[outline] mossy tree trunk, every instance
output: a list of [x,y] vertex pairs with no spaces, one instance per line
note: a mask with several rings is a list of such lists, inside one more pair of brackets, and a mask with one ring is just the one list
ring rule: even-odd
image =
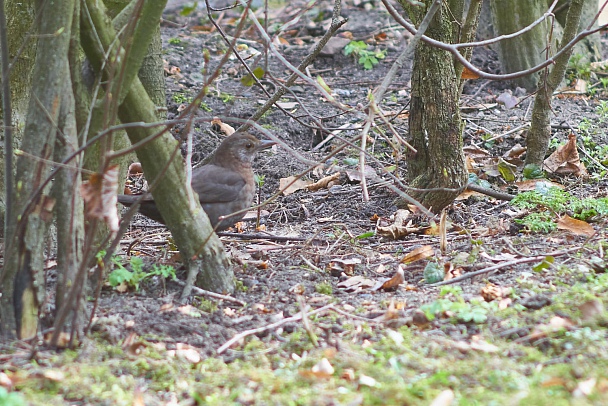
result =
[[[422,190],[412,190],[407,193],[427,207],[437,212],[452,203],[467,182],[467,173],[463,154],[462,127],[459,108],[460,81],[452,55],[447,52],[420,42],[415,51],[412,78],[412,90],[408,141],[418,151],[407,155],[409,186]],[[458,0],[443,2],[426,31],[426,35],[440,41],[452,43],[459,38],[460,32],[453,16],[462,17],[463,2]],[[418,24],[433,0],[426,0],[426,7],[409,7],[401,2],[409,11],[410,18]],[[399,201],[398,205],[405,206],[407,202]]]

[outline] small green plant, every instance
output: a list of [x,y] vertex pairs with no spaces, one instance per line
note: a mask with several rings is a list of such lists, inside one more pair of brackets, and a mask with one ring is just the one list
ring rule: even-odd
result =
[[7,406],[26,406],[27,403],[21,394],[14,392],[8,392],[4,387],[0,386],[0,405]]
[[228,103],[234,100],[235,98],[235,96],[227,93],[221,92],[220,95],[220,99],[221,99],[223,103]]
[[172,96],[173,101],[180,104],[187,103],[191,103],[193,99],[191,96],[187,96],[184,94],[180,92],[176,92],[178,93],[174,93]]
[[357,58],[358,63],[363,66],[366,70],[371,70],[374,66],[378,64],[380,59],[384,59],[386,55],[386,51],[384,50],[371,51],[367,49],[368,45],[362,41],[352,41],[346,45],[344,49],[345,56],[352,55]]
[[203,111],[207,112],[211,112],[212,110],[208,105],[206,102],[201,101],[199,106]]
[[321,293],[319,294],[331,295],[333,291],[332,285],[329,282],[325,281],[316,285],[315,288],[316,292]]
[[257,186],[260,188],[265,184],[265,177],[264,175],[254,174],[254,180]]
[[517,207],[530,210],[536,210],[522,219],[514,220],[518,223],[526,226],[529,231],[536,233],[548,233],[556,229],[556,225],[555,221],[558,215],[567,214],[574,218],[585,221],[595,220],[608,215],[608,198],[597,198],[599,199],[587,198],[581,199],[559,188],[554,187],[546,188],[541,187],[535,191],[524,192],[517,195],[510,203]]
[[174,45],[180,45],[182,44],[182,40],[174,37],[175,38],[170,38],[168,41],[169,44]]
[[447,299],[439,299],[431,303],[423,305],[420,309],[424,312],[428,320],[434,320],[437,316],[448,315],[452,315],[456,320],[467,323],[472,322],[479,324],[486,322],[489,311],[495,311],[499,308],[495,302],[488,302],[476,300],[472,300],[468,304],[459,295],[455,301]]
[[139,257],[130,257],[129,264],[132,270],[130,271],[123,265],[122,260],[119,256],[114,256],[111,261],[116,267],[109,275],[108,281],[113,288],[123,284],[138,291],[140,283],[145,279],[151,276],[159,276],[165,279],[170,278],[173,280],[176,279],[175,269],[169,265],[161,265],[155,264],[148,273],[143,270],[143,260]]
[[246,286],[244,284],[242,280],[236,280],[235,285],[235,291],[246,292],[247,292],[249,288]]
[[580,54],[574,54],[569,60],[566,74],[566,78],[568,82],[572,82],[577,79],[587,80],[588,81],[591,75],[591,69],[590,62],[584,58],[584,55]]
[[218,310],[218,306],[216,302],[202,298],[200,298],[200,302],[197,308],[206,313],[213,313]]

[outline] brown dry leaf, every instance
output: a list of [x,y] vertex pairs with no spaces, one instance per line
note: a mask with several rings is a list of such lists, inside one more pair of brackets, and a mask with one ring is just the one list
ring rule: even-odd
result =
[[103,174],[96,173],[90,176],[89,180],[83,183],[80,188],[81,195],[85,203],[86,211],[87,218],[95,218],[104,220],[113,234],[117,232],[119,227],[119,222],[117,208],[117,194],[119,165],[112,165],[107,168]]
[[[361,172],[359,168],[345,171],[349,182],[354,183],[361,183],[362,179]],[[363,176],[367,179],[376,178],[377,174],[374,168],[368,165],[364,165]]]
[[492,283],[487,283],[487,285],[481,289],[481,295],[486,302],[497,300],[501,300],[507,296],[511,294],[511,289],[506,287],[501,287],[496,285]]
[[584,165],[580,160],[576,143],[576,136],[573,134],[568,134],[568,141],[560,147],[544,161],[544,165],[549,173],[562,174],[560,175],[572,174],[576,176],[586,178],[589,176]]
[[384,290],[394,289],[405,282],[404,271],[401,265],[399,265],[397,270],[395,274],[389,279],[382,282],[377,283],[372,289],[372,291],[376,291],[381,289]]
[[508,151],[504,154],[503,155],[504,158],[519,158],[522,154],[526,152],[527,148],[522,146],[518,143],[517,143]]
[[307,185],[308,190],[313,192],[319,190],[319,189],[328,188],[336,184],[340,177],[340,172],[337,172],[333,174],[325,177],[314,183]]
[[479,77],[479,75],[475,72],[466,67],[463,67],[463,70],[461,74],[461,79],[478,79]]
[[[57,342],[57,348],[67,348],[69,344],[70,340],[70,333],[66,332],[60,332],[59,335]],[[44,335],[44,339],[45,343],[49,344],[51,340],[52,336],[52,332]]]
[[474,145],[469,145],[471,146],[465,146],[463,149],[465,156],[470,158],[474,160],[476,159],[485,158],[491,157],[491,154],[486,150]]
[[462,274],[462,269],[461,267],[455,268],[452,262],[447,262],[445,263],[444,264],[444,281],[456,278],[461,276]]
[[604,306],[601,300],[595,299],[584,303],[578,307],[581,312],[582,320],[586,322],[595,320],[605,312]]
[[411,251],[402,258],[401,263],[410,264],[430,257],[434,255],[434,250],[432,246],[428,245],[419,247]]
[[212,119],[211,124],[211,128],[215,131],[220,133],[226,136],[228,136],[232,135],[235,131],[235,129],[231,126],[227,124],[222,122],[221,119],[217,118]]
[[338,283],[337,287],[343,289],[348,292],[354,292],[359,290],[366,289],[373,287],[376,284],[371,279],[367,279],[360,275],[357,275],[346,280],[342,282]]
[[534,340],[545,337],[549,334],[555,332],[562,330],[570,330],[576,326],[571,320],[557,316],[555,316],[550,320],[549,324],[541,324],[535,327],[532,333],[529,335],[530,339]]
[[299,190],[305,189],[313,182],[309,180],[303,180],[295,176],[288,176],[290,177],[280,179],[279,187],[285,197],[286,196],[295,192]]
[[336,276],[340,276],[342,272],[349,276],[353,274],[355,270],[356,265],[361,263],[361,260],[358,258],[348,258],[346,259],[334,259],[329,263],[328,267],[331,273]]
[[567,381],[562,378],[558,377],[551,377],[541,383],[541,387],[563,386],[567,386]]
[[595,232],[594,228],[590,224],[586,222],[581,220],[575,219],[567,215],[565,215],[558,219],[557,224],[557,228],[561,230],[565,230],[577,235],[592,236]]
[[530,179],[525,181],[515,182],[515,184],[518,188],[520,192],[527,191],[531,191],[535,190],[540,186],[539,183],[545,188],[556,187],[562,189],[566,188],[563,185],[543,179],[542,180],[536,179]]
[[386,227],[378,226],[377,229],[377,234],[394,239],[398,239],[419,230],[418,228],[409,227],[411,222],[406,224],[406,222],[411,213],[409,210],[399,209],[395,214],[394,224]]

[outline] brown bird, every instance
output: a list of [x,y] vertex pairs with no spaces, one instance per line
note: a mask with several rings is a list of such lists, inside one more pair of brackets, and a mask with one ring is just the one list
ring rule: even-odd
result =
[[[218,231],[227,229],[243,218],[245,214],[244,210],[251,207],[255,195],[256,187],[252,166],[253,159],[258,151],[271,147],[276,142],[265,140],[259,140],[249,133],[235,133],[225,139],[215,151],[208,163],[193,170],[191,182],[192,189],[198,194],[201,205],[207,214],[212,226]],[[165,223],[151,195],[147,194],[141,202],[139,209],[140,213],[160,223]],[[130,206],[141,196],[137,195],[118,195],[118,201],[126,206]],[[220,221],[219,218],[240,211],[244,212],[226,218]]]

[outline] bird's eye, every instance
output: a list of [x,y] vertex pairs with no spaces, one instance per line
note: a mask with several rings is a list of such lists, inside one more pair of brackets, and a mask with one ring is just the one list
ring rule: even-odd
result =
[[246,148],[249,149],[253,148],[253,143],[250,142],[246,144]]

